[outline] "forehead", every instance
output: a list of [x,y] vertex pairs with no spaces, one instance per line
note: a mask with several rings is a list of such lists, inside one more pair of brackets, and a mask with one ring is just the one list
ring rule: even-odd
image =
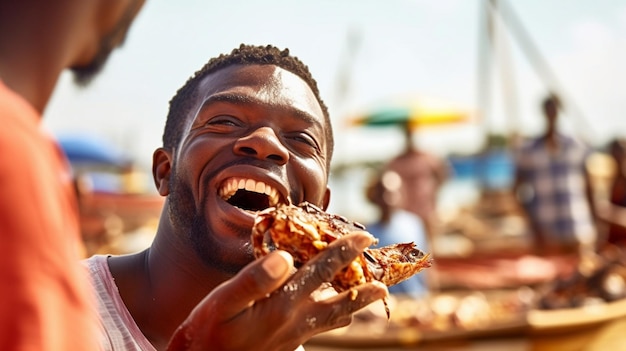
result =
[[301,78],[295,74],[277,66],[271,65],[232,65],[219,70],[208,75],[198,84],[199,102],[201,104],[216,95],[230,94],[271,106],[289,107],[317,119],[324,126],[324,115],[321,107],[309,85]]

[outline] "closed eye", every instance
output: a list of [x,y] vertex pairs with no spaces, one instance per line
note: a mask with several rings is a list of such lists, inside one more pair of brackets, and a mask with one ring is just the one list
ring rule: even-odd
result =
[[217,116],[208,120],[205,124],[206,125],[214,125],[235,126],[240,126],[241,124],[241,120],[240,122],[237,118],[230,116]]
[[297,142],[305,145],[314,149],[319,152],[320,150],[318,144],[315,139],[311,136],[305,133],[298,133],[296,134],[288,135],[288,138]]

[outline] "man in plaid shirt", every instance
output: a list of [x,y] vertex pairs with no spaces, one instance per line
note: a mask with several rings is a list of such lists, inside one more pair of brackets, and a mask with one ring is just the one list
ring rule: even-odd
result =
[[545,253],[559,253],[576,252],[583,247],[594,247],[597,237],[594,221],[594,209],[589,177],[586,167],[586,160],[590,153],[590,149],[580,141],[557,132],[557,120],[560,104],[557,96],[551,95],[543,101],[543,110],[546,120],[546,131],[544,135],[527,141],[516,151],[516,179],[513,189],[522,202],[527,214],[536,250]]

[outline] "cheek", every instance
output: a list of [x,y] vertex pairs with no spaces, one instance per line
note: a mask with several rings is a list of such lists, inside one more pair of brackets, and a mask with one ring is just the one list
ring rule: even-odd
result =
[[200,143],[193,142],[188,144],[181,148],[177,155],[175,167],[179,175],[179,181],[185,181],[195,192],[198,185],[201,181],[201,177],[208,164],[213,157],[213,153],[211,153],[210,149]]
[[300,172],[298,175],[303,185],[306,196],[309,201],[318,204],[323,201],[326,191],[328,181],[325,167],[317,161],[311,160],[310,161],[303,163]]
[[224,143],[214,139],[209,140],[206,138],[197,138],[184,144],[184,145],[180,150],[177,155],[182,167],[178,167],[186,169],[191,175],[199,175],[209,162],[215,158],[218,153],[225,147],[227,147]]

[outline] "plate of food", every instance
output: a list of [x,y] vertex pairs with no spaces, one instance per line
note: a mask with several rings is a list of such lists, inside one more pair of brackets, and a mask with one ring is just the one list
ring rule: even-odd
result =
[[409,346],[437,341],[454,340],[464,340],[488,337],[522,335],[527,327],[526,312],[529,306],[525,297],[525,289],[520,290],[482,291],[460,291],[440,293],[418,298],[392,294],[388,302],[390,309],[390,320],[386,319],[374,304],[355,314],[352,325],[318,335],[311,339],[310,343],[315,344],[351,347],[376,346]]
[[568,332],[591,327],[614,320],[621,318],[626,318],[626,298],[620,300],[611,302],[601,301],[591,301],[586,305],[574,308],[562,308],[551,310],[541,310],[537,309],[529,311],[527,316],[530,334],[539,334]]
[[620,318],[626,318],[626,260],[622,249],[609,250],[596,254],[584,256],[576,271],[571,275],[556,280],[545,286],[537,292],[536,308],[529,311],[527,318],[531,333],[550,333],[568,331],[594,326]]

